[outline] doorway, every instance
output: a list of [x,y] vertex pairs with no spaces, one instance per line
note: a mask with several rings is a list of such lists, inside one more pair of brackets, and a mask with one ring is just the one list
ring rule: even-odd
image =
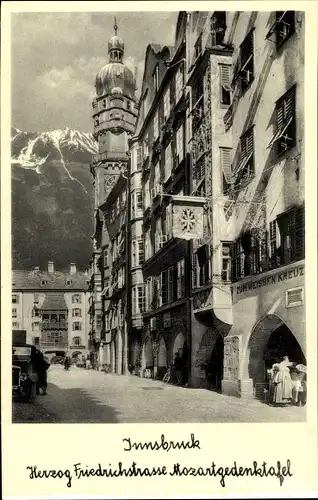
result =
[[224,361],[223,363],[224,355],[224,340],[222,336],[218,334],[218,336],[212,350],[206,369],[206,373],[207,389],[217,392],[221,393],[223,374],[223,369]]

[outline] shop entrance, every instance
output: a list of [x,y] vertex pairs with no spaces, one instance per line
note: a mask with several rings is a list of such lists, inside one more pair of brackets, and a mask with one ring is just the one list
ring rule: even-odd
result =
[[223,369],[224,347],[224,340],[222,336],[218,334],[218,336],[212,350],[206,369],[206,374],[207,388],[212,391],[221,392],[221,388],[223,376]]

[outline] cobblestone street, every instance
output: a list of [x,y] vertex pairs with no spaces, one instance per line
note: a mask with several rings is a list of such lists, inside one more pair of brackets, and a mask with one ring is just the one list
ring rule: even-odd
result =
[[127,423],[220,422],[263,422],[304,421],[306,417],[305,408],[292,407],[280,408],[269,407],[255,400],[247,401],[201,389],[190,389],[173,386],[165,386],[162,382],[130,376],[126,377],[73,367],[70,371],[65,371],[61,365],[51,365],[48,374],[49,383],[47,396],[38,396],[34,402],[30,404],[15,402],[13,406],[13,421],[21,423],[25,422],[62,423]]

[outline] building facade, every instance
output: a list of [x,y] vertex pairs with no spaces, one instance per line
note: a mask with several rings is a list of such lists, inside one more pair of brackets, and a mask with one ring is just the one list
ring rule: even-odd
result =
[[[207,246],[202,250],[193,242],[193,270],[192,376],[194,384],[203,383],[205,366],[213,388],[228,394],[261,397],[266,381],[266,369],[286,355],[294,362],[306,362],[304,294],[304,180],[303,147],[304,123],[303,115],[304,47],[304,14],[297,12],[196,12],[189,15],[188,83],[192,89],[191,145],[193,162],[192,176],[197,190],[203,183],[207,204]],[[197,88],[196,71],[202,80],[203,109],[196,113],[197,101],[193,96]],[[199,125],[193,124],[199,114]],[[206,134],[196,132],[202,127]],[[200,168],[203,155],[205,166]],[[205,180],[199,178],[203,171]]]
[[124,40],[117,35],[117,26],[115,21],[115,33],[108,41],[109,62],[99,72],[96,77],[96,96],[93,101],[94,136],[98,144],[98,153],[94,155],[91,167],[95,192],[95,226],[93,238],[94,246],[93,256],[90,265],[90,336],[97,366],[101,368],[105,365],[117,373],[125,373],[127,356],[123,355],[127,348],[125,337],[126,326],[125,301],[126,260],[122,258],[122,251],[125,245],[125,209],[127,194],[126,174],[128,159],[128,140],[134,132],[137,114],[137,104],[135,96],[135,77],[131,70],[123,64],[124,48]]
[[[149,44],[146,51],[144,71],[138,111],[133,90],[133,78],[122,66],[123,41],[116,36],[110,40],[110,62],[99,74],[96,81],[97,97],[94,101],[95,136],[99,143],[99,152],[93,162],[96,224],[92,279],[92,337],[99,350],[102,341],[108,344],[106,357],[113,370],[122,373],[125,367],[137,375],[161,378],[178,353],[182,360],[186,380],[192,387],[202,387],[242,397],[261,397],[266,383],[266,369],[287,355],[294,363],[306,363],[304,275],[304,173],[303,156],[304,118],[304,14],[299,12],[254,12],[197,11],[178,13],[174,47]],[[114,99],[118,101],[119,97],[130,102],[114,124],[110,111]],[[106,298],[112,283],[116,283],[121,269],[126,281]],[[121,137],[121,150],[112,158],[112,136]],[[112,67],[116,64],[123,69],[115,85]],[[115,249],[115,264],[104,266]],[[113,315],[117,320],[110,326],[109,317]]]
[[27,334],[27,343],[36,345],[49,357],[68,354],[73,357],[83,357],[88,354],[89,344],[88,331],[89,327],[88,300],[88,273],[77,271],[75,264],[71,264],[68,272],[55,271],[53,262],[49,262],[47,272],[36,268],[31,271],[13,271],[12,296],[12,330],[25,330]]

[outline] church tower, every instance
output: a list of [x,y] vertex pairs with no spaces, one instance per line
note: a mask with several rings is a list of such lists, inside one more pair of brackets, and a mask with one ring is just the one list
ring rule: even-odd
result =
[[118,28],[115,17],[114,30],[114,35],[109,39],[108,46],[109,62],[99,72],[96,77],[96,96],[93,101],[94,136],[98,143],[98,153],[94,156],[93,167],[95,171],[95,210],[99,207],[105,200],[120,174],[124,172],[127,164],[128,138],[134,134],[137,115],[137,105],[135,96],[136,84],[134,73],[123,63],[124,51],[124,40],[117,34]]
[[124,41],[117,33],[118,29],[115,17],[114,33],[109,40],[108,45],[109,62],[98,72],[95,83],[96,93],[92,103],[93,110],[94,130],[93,134],[98,146],[97,152],[93,157],[91,167],[94,189],[94,227],[93,241],[94,245],[93,256],[90,263],[90,328],[91,346],[96,353],[102,346],[103,332],[105,320],[105,303],[102,292],[105,288],[105,283],[110,280],[116,269],[112,269],[113,265],[111,258],[106,267],[103,262],[106,253],[113,254],[114,242],[114,235],[110,234],[110,228],[104,210],[106,205],[115,211],[117,205],[113,207],[113,194],[126,178],[128,158],[128,140],[134,134],[138,110],[137,101],[135,96],[136,88],[135,74],[123,63],[124,53]]

